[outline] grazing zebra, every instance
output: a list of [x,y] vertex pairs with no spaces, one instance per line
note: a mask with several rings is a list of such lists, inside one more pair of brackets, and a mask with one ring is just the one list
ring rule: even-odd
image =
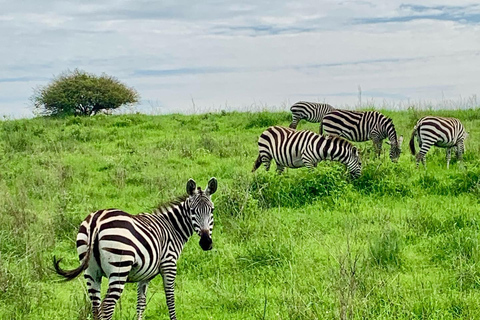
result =
[[306,130],[298,131],[290,128],[278,126],[273,126],[264,131],[259,138],[258,143],[259,151],[259,155],[255,162],[252,172],[259,168],[262,163],[265,165],[267,172],[270,167],[271,160],[274,159],[277,165],[277,171],[280,175],[285,167],[294,168],[305,167],[313,169],[319,161],[326,160],[338,161],[346,165],[353,178],[360,176],[361,172],[361,163],[357,148],[347,141],[339,137],[331,136],[322,136],[311,131]]
[[301,119],[305,119],[310,122],[320,123],[319,133],[322,134],[322,121],[325,115],[332,111],[336,109],[329,104],[323,103],[308,102],[300,101],[292,105],[290,109],[292,113],[292,121],[289,127],[295,129]]
[[[212,246],[213,211],[214,207],[210,197],[217,190],[217,179],[211,178],[204,192],[198,187],[193,179],[188,180],[186,187],[187,195],[160,207],[151,214],[147,213],[132,215],[116,209],[100,210],[89,215],[80,226],[76,243],[81,265],[73,270],[62,270],[59,265],[60,261],[54,257],[54,267],[57,273],[71,281],[83,271],[92,305],[94,319],[112,319],[115,303],[120,297],[126,282],[138,282],[137,317],[141,320],[146,304],[146,291],[150,280],[160,273],[162,277],[170,319],[176,319],[174,299],[174,282],[176,274],[176,263],[184,245],[194,232],[200,236],[200,245],[203,250],[210,250]],[[100,295],[102,276],[108,277],[108,290],[102,302]]]
[[393,123],[391,119],[376,111],[358,111],[334,110],[326,115],[323,120],[323,126],[326,133],[333,135],[338,135],[351,141],[360,142],[372,140],[378,156],[381,154],[383,139],[388,138],[390,141],[386,143],[391,145],[390,153],[390,157],[393,162],[397,161],[401,152],[401,145],[403,141],[403,136],[397,137],[396,131]]
[[[425,159],[426,154],[432,145],[446,149],[447,170],[449,168],[449,164],[451,157],[451,149],[456,146],[456,153],[458,161],[462,161],[464,150],[464,141],[468,134],[459,119],[454,118],[427,116],[420,119],[415,126],[413,130],[409,145],[412,153],[414,156],[416,154],[416,163],[418,168],[418,162],[422,161],[423,165],[426,166]],[[420,150],[418,154],[415,151],[415,136],[417,136]]]

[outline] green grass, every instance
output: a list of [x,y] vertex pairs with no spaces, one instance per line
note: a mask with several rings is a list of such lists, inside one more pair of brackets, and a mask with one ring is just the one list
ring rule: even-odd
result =
[[[463,170],[453,159],[450,170],[446,170],[445,150],[433,148],[427,155],[427,170],[416,168],[413,157],[408,152],[408,142],[415,121],[428,112],[412,110],[402,112],[384,111],[394,122],[398,132],[406,138],[398,164],[390,163],[387,145],[380,159],[374,159],[372,143],[359,143],[364,169],[360,179],[350,181],[344,166],[329,162],[321,163],[313,173],[305,169],[288,169],[281,177],[261,167],[254,175],[250,172],[257,155],[257,139],[263,130],[273,124],[288,125],[291,119],[288,113],[222,113],[187,116],[181,115],[152,116],[142,115],[98,116],[87,118],[48,119],[40,118],[0,122],[0,299],[0,319],[91,319],[85,283],[82,278],[66,283],[60,280],[51,269],[52,256],[64,257],[64,266],[70,268],[78,266],[75,245],[76,232],[81,221],[93,210],[116,207],[132,213],[149,211],[159,203],[184,193],[187,179],[193,177],[203,188],[212,175],[218,178],[218,191],[213,197],[215,207],[214,250],[202,252],[194,235],[179,259],[176,286],[177,316],[182,319],[480,319],[480,237],[479,233],[480,165],[480,110],[432,111],[427,114],[459,117],[469,132]],[[160,275],[150,285],[145,319],[169,319]],[[115,313],[115,319],[135,319],[136,286],[128,284]],[[301,122],[299,128],[318,131],[318,124]]]

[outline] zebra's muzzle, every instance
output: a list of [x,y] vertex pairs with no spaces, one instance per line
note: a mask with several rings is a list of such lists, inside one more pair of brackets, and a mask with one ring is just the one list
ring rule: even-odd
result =
[[211,250],[212,248],[212,238],[207,234],[209,233],[203,233],[202,231],[201,237],[199,243],[201,247],[204,251]]

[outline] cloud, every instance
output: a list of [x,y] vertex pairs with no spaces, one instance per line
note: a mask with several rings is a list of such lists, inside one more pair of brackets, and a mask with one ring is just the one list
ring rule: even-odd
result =
[[195,68],[188,68],[166,69],[160,70],[150,69],[136,70],[133,74],[133,76],[163,77],[166,76],[189,75],[197,75],[215,73],[215,74],[224,73],[238,72],[240,70],[236,68],[230,68],[208,67],[199,67]]
[[57,1],[47,0],[40,2],[32,0],[16,1],[0,1],[0,32],[4,45],[0,53],[0,82],[1,112],[10,105],[13,111],[22,109],[32,94],[33,86],[46,84],[63,71],[78,68],[97,74],[106,73],[137,89],[145,102],[138,109],[148,111],[152,100],[162,106],[162,112],[180,112],[190,110],[192,97],[198,107],[209,108],[227,105],[239,108],[260,101],[273,105],[282,105],[308,98],[326,100],[333,104],[356,103],[359,84],[364,94],[387,99],[430,99],[444,95],[448,97],[467,96],[478,93],[476,65],[480,65],[478,41],[480,5],[464,0],[457,0],[454,5],[444,5],[444,0],[425,0],[418,4],[406,4],[399,0],[338,1],[322,0],[291,1],[287,0],[229,2],[214,0],[206,0],[193,4],[186,0],[149,1],[109,0],[98,2]]
[[430,6],[407,4],[403,4],[398,7],[397,14],[393,16],[381,17],[371,17],[354,19],[354,23],[359,24],[374,24],[400,22],[408,22],[418,20],[427,20],[450,21],[463,24],[480,24],[480,5],[475,4],[460,6],[435,5]]
[[24,77],[20,77],[4,78],[0,78],[0,83],[23,82],[45,81],[49,79],[45,77],[30,77],[26,76]]

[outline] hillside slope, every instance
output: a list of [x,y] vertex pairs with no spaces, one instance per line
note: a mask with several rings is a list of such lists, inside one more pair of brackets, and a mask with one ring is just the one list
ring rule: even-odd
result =
[[[64,284],[51,270],[52,256],[64,257],[63,267],[72,268],[78,265],[75,247],[76,232],[81,221],[93,210],[116,207],[132,213],[149,211],[159,203],[184,193],[186,181],[192,176],[202,188],[213,175],[219,180],[218,192],[213,196],[215,205],[214,250],[202,252],[195,234],[180,257],[176,285],[176,304],[178,319],[480,319],[480,238],[479,234],[480,158],[480,110],[429,112],[460,118],[469,132],[462,170],[453,158],[449,171],[445,168],[445,149],[433,148],[427,155],[427,170],[417,169],[407,147],[412,128],[418,118],[427,113],[411,111],[385,113],[393,118],[398,133],[405,136],[403,152],[397,165],[389,162],[387,145],[380,159],[375,159],[371,142],[359,143],[364,167],[362,176],[353,182],[349,180],[344,167],[336,163],[321,163],[313,173],[304,168],[286,170],[282,177],[261,168],[254,174],[250,172],[257,155],[257,138],[270,125],[288,125],[291,119],[289,113],[224,113],[186,116],[182,115],[151,116],[141,115],[102,116],[87,118],[8,120],[0,124],[0,319],[91,319],[89,303],[83,278]],[[157,277],[149,288],[145,319],[168,319],[161,278]],[[128,284],[116,309],[114,319],[133,319],[135,315],[136,285]],[[298,129],[318,130],[318,125],[301,121]]]

